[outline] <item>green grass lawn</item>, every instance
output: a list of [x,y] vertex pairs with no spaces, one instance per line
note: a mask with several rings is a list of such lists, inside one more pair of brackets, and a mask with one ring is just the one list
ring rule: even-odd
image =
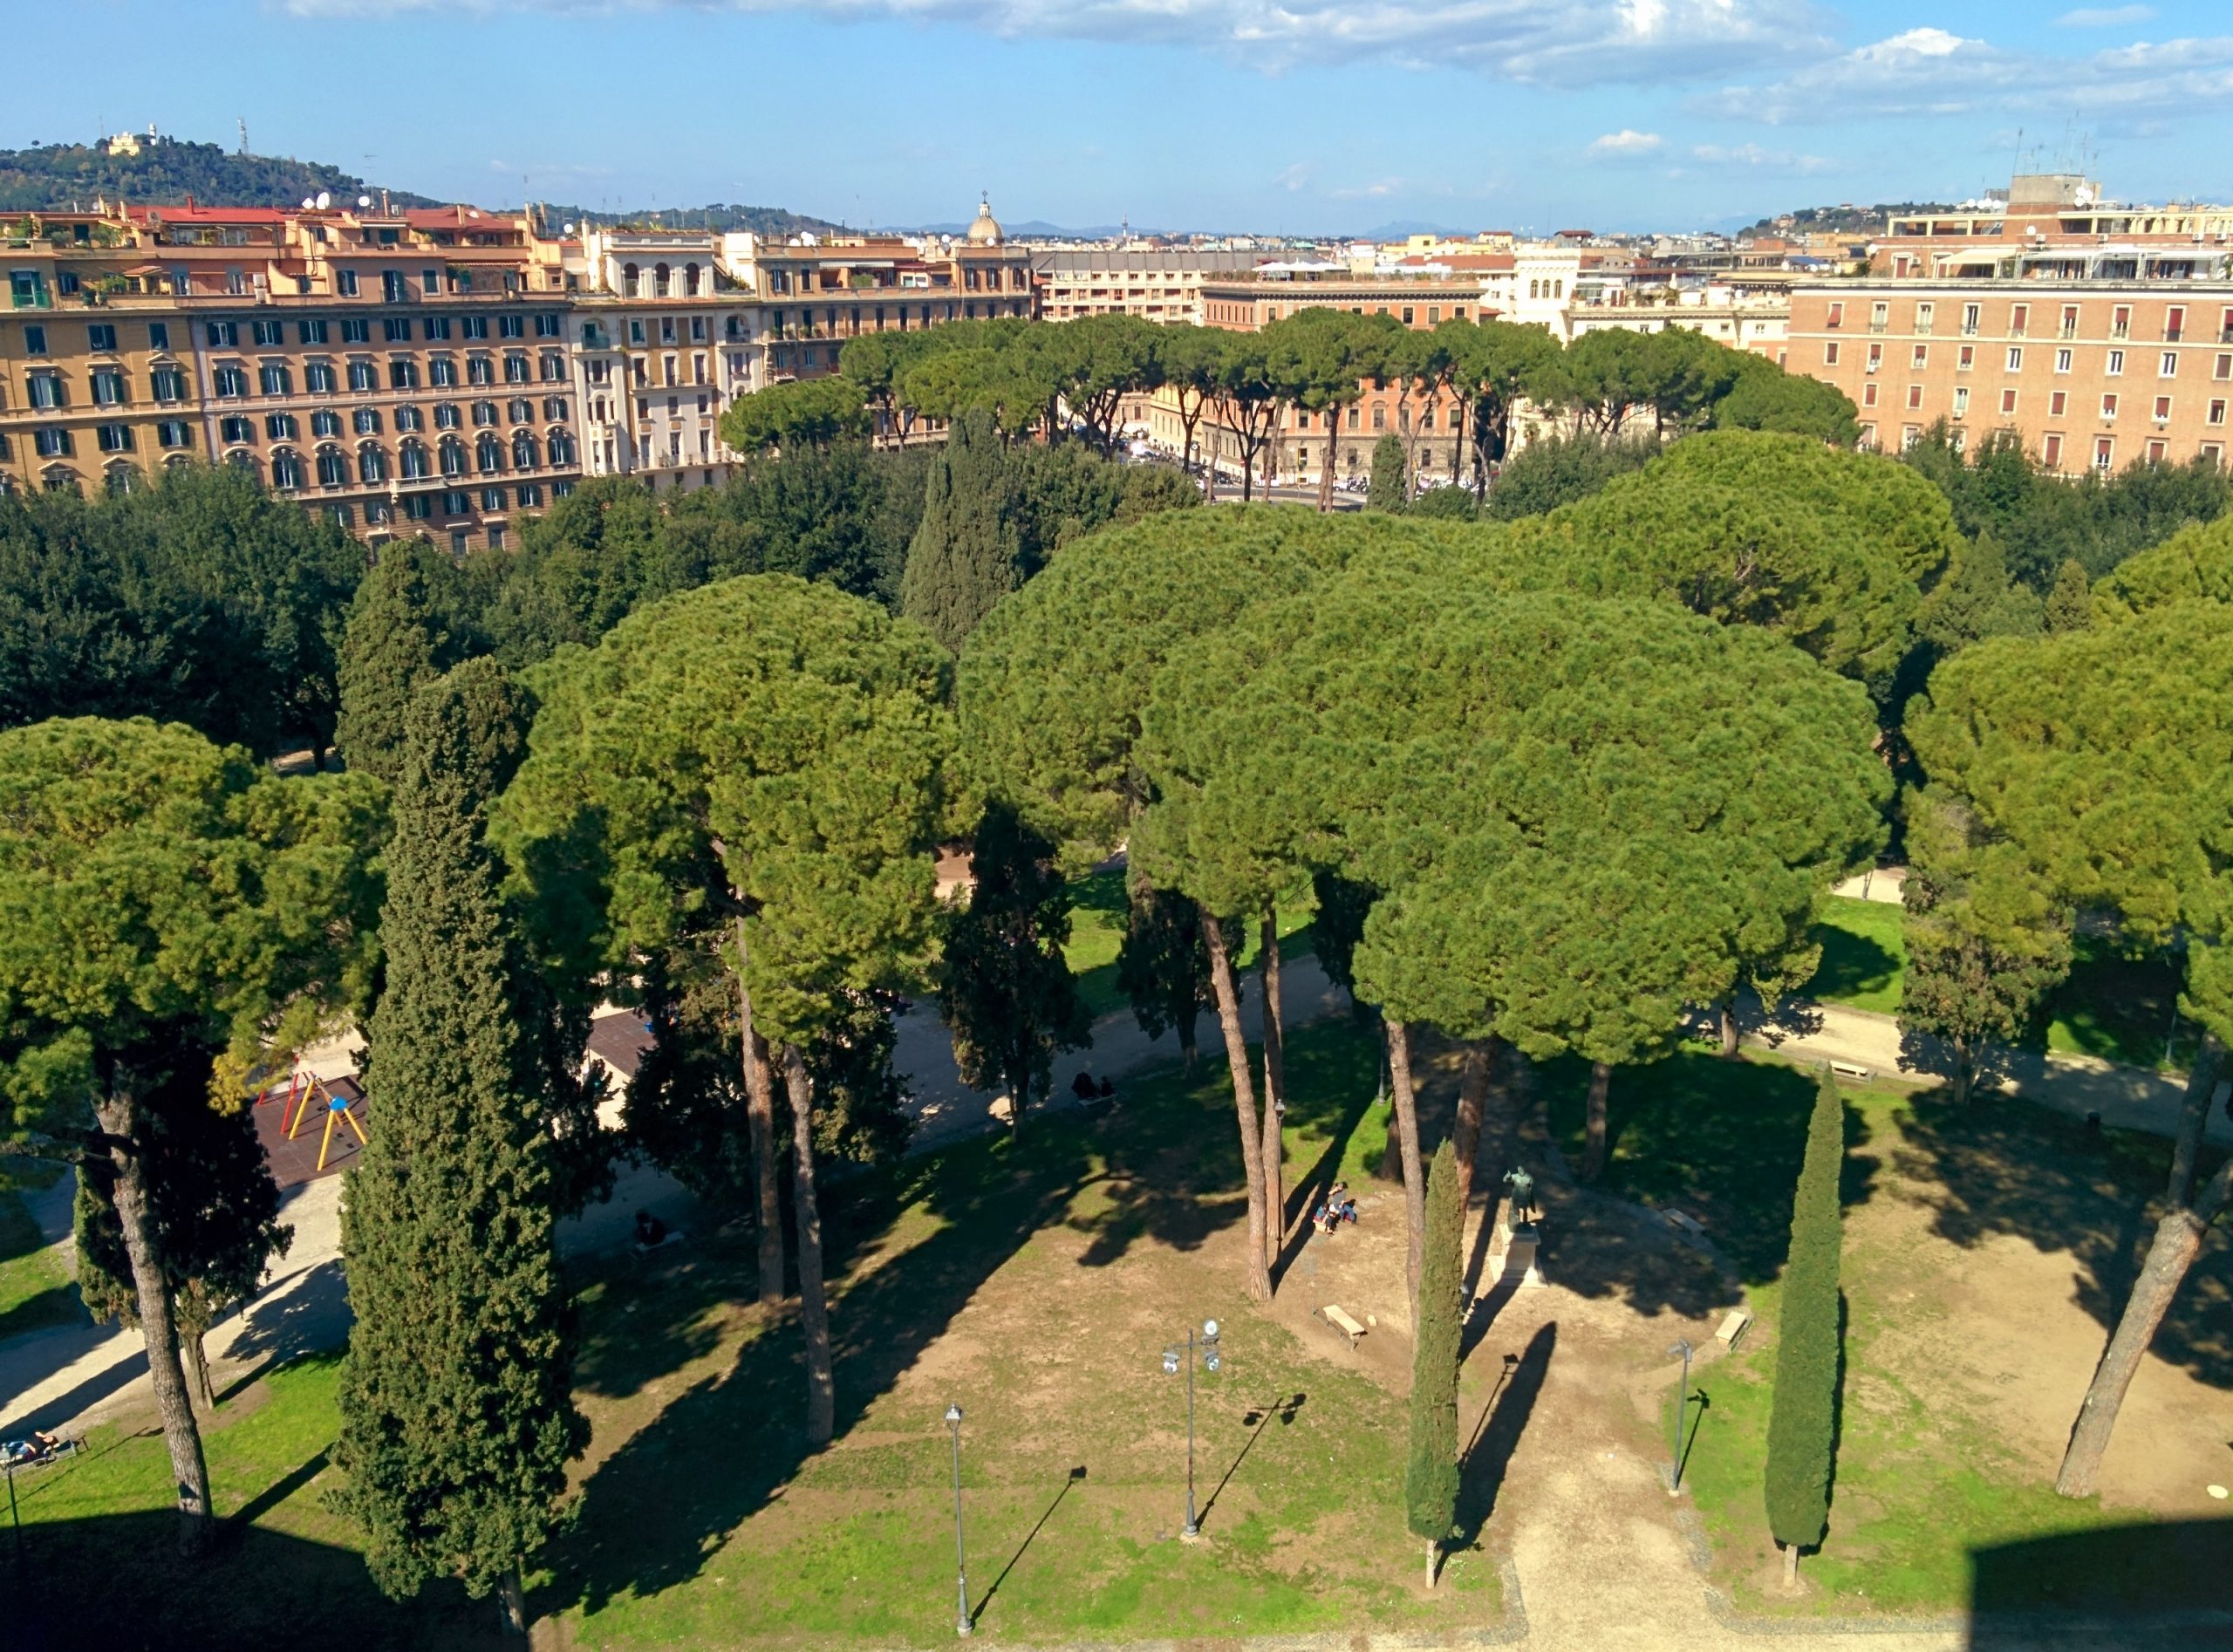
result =
[[1898,905],[1834,896],[1825,898],[1813,935],[1822,946],[1821,961],[1814,976],[1801,991],[1804,996],[1875,1013],[1893,1014],[1897,1012],[1907,955],[1902,930],[1904,909]]
[[26,1204],[26,1192],[51,1185],[60,1172],[52,1165],[31,1169],[27,1165],[11,1170],[15,1185],[0,1180],[0,1338],[78,1321],[84,1315],[65,1246],[45,1244]]
[[[579,1518],[532,1587],[537,1612],[564,1616],[579,1646],[939,1646],[953,1639],[954,1587],[947,1402],[962,1406],[971,1605],[980,1636],[1026,1642],[1214,1637],[1372,1628],[1450,1633],[1499,1621],[1501,1594],[1492,1561],[1461,1552],[1428,1596],[1400,1509],[1403,1403],[1359,1372],[1312,1354],[1246,1300],[1228,1239],[1242,1216],[1233,1114],[1220,1063],[1191,1080],[1173,1073],[1134,1082],[1120,1112],[1032,1119],[1021,1140],[980,1139],[858,1179],[827,1205],[840,1428],[829,1449],[807,1449],[796,1325],[754,1304],[750,1240],[708,1232],[654,1264],[610,1257],[581,1276],[584,1344],[576,1387],[596,1434],[579,1475]],[[247,1529],[206,1573],[184,1576],[160,1555],[167,1467],[160,1439],[98,1432],[89,1458],[55,1471],[25,1507],[40,1565],[61,1579],[128,1573],[130,1598],[159,1587],[179,1594],[178,1622],[205,1623],[238,1606],[241,1641],[290,1643],[340,1622],[350,1644],[437,1645],[479,1639],[494,1614],[445,1591],[407,1609],[382,1603],[319,1494],[335,1480],[324,1455],[336,1431],[334,1363],[318,1360],[271,1376],[230,1404],[208,1437],[219,1508]],[[1345,1166],[1353,1176],[1380,1152],[1386,1128],[1371,1106],[1377,1049],[1370,1032],[1345,1018],[1297,1030],[1288,1049],[1290,1172],[1297,1200]],[[1205,1542],[1184,1545],[1185,1388],[1159,1368],[1163,1343],[1207,1315],[1225,1322],[1222,1369],[1198,1376],[1197,1482]]]
[[[1130,1007],[1117,980],[1116,962],[1126,927],[1128,906],[1123,868],[1110,868],[1073,881],[1072,935],[1065,956],[1078,979],[1081,995],[1094,1019]],[[1315,911],[1306,891],[1301,899],[1281,906],[1280,920],[1282,959],[1312,955],[1315,945],[1308,928]],[[1251,924],[1237,967],[1245,970],[1254,966],[1259,951],[1257,926]]]
[[[1731,1063],[1690,1053],[1617,1075],[1609,1096],[1609,1190],[1697,1214],[1745,1279],[1758,1321],[1736,1355],[1704,1369],[1687,1481],[1714,1548],[1717,1580],[1746,1610],[1797,1614],[1939,1613],[1970,1606],[2107,1609],[2218,1604],[2233,1553],[2233,1519],[2189,1526],[2054,1495],[2045,1473],[2021,1461],[1988,1399],[1937,1373],[1932,1350],[1960,1345],[1946,1302],[1964,1283],[1964,1248],[1997,1233],[2018,1233],[2042,1250],[2070,1251],[2079,1297],[2105,1321],[2144,1235],[2135,1223],[2161,1175],[2163,1143],[2141,1136],[2087,1133],[2079,1123],[2015,1104],[1956,1110],[1938,1099],[1866,1087],[1847,1089],[1844,1283],[1849,1319],[1830,1541],[1802,1564],[1810,1588],[1799,1604],[1759,1582],[1774,1569],[1761,1505],[1779,1287],[1813,1078],[1772,1061]],[[2196,1266],[2156,1342],[2157,1354],[2233,1387],[2233,1341],[2223,1327],[2233,1297],[2233,1248],[2219,1242]],[[1586,1068],[1561,1062],[1543,1070],[1552,1122],[1566,1150],[1579,1157]],[[1935,1212],[1927,1236],[1916,1233],[1917,1206]]]

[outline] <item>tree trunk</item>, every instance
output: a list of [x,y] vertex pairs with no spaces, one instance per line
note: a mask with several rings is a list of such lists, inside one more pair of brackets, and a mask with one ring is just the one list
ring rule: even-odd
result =
[[512,1636],[524,1638],[529,1635],[523,1590],[519,1569],[516,1567],[507,1570],[499,1582],[498,1601],[505,1633]]
[[1272,1298],[1272,1285],[1266,1260],[1268,1221],[1263,1201],[1263,1175],[1253,1084],[1231,959],[1220,924],[1205,907],[1200,913],[1210,960],[1212,986],[1233,1086],[1248,1205],[1247,1291],[1251,1300],[1267,1303]]
[[1425,1215],[1424,1170],[1420,1151],[1408,1022],[1392,1020],[1387,1022],[1395,1120],[1402,1161],[1407,1219],[1407,1275],[1414,1335],[1417,1335],[1419,1289],[1423,1266]]
[[181,1360],[173,1304],[151,1220],[142,1161],[133,1144],[138,1141],[139,1109],[132,1095],[111,1093],[96,1104],[97,1121],[112,1143],[108,1150],[114,1175],[113,1201],[133,1274],[136,1308],[144,1339],[152,1385],[170,1460],[179,1517],[177,1544],[181,1554],[193,1558],[203,1550],[211,1533],[213,1516],[207,1464]]
[[1795,1590],[1798,1586],[1798,1566],[1799,1556],[1799,1549],[1798,1544],[1787,1544],[1783,1546],[1783,1575],[1786,1587]]
[[1593,1063],[1587,1102],[1586,1120],[1586,1143],[1581,1175],[1583,1181],[1595,1181],[1601,1174],[1607,1160],[1608,1141],[1608,1095],[1611,1068],[1610,1063],[1600,1062]]
[[180,1348],[188,1382],[191,1401],[205,1411],[214,1411],[216,1402],[208,1365],[202,1333],[181,1329],[179,1335]]
[[1021,1121],[1028,1098],[1029,1088],[1028,1068],[1020,1070],[1011,1069],[1007,1075],[1011,1108],[1011,1142],[1020,1141]]
[[757,1178],[757,1254],[759,1300],[771,1308],[783,1299],[783,1245],[778,1170],[774,1134],[773,1079],[767,1041],[756,1030],[749,993],[742,973],[745,939],[744,919],[740,916],[734,922],[739,959],[738,986],[743,1075],[747,1092],[748,1135]]
[[1198,1012],[1191,1007],[1173,1016],[1182,1056],[1182,1071],[1191,1078],[1195,1069],[1198,1054]]
[[1732,999],[1722,1000],[1718,1007],[1719,1054],[1724,1060],[1735,1060],[1739,1053],[1739,1031]]
[[1460,1210],[1468,1210],[1493,1062],[1499,1041],[1493,1034],[1486,1039],[1467,1041],[1465,1049],[1452,1140],[1454,1159],[1458,1180]]
[[1435,1587],[1437,1580],[1437,1565],[1439,1545],[1431,1539],[1426,1543],[1425,1563],[1425,1580],[1427,1590],[1431,1591]]
[[1283,1113],[1284,1109],[1283,1016],[1280,1000],[1280,952],[1274,908],[1267,906],[1260,923],[1260,983],[1264,999],[1263,1065],[1264,1070],[1260,1150],[1267,1219],[1265,1246],[1267,1267],[1276,1264],[1284,1240],[1286,1225],[1283,1181]]
[[1317,507],[1321,513],[1330,513],[1333,509],[1338,429],[1341,408],[1337,406],[1325,409],[1326,428],[1325,457],[1319,482]]
[[792,1109],[795,1160],[794,1200],[802,1327],[805,1337],[809,1385],[809,1441],[816,1447],[828,1444],[834,1435],[834,1382],[823,1267],[822,1239],[815,1184],[811,1120],[812,1083],[797,1045],[785,1044],[783,1055],[787,1088]]
[[1970,1100],[1974,1080],[1975,1065],[1969,1041],[1958,1037],[1949,1041],[1956,1062],[1951,1084],[1951,1099],[1956,1107],[1965,1105]]
[[2180,1123],[2175,1138],[2166,1198],[2175,1205],[2186,1205],[2191,1199],[2210,1105],[2214,1096],[2221,1064],[2222,1048],[2215,1034],[2205,1032],[2196,1052],[2182,1107]]
[[2162,1216],[2145,1264],[2086,1395],[2055,1484],[2056,1492],[2071,1498],[2093,1494],[2100,1460],[2109,1441],[2122,1402],[2143,1356],[2200,1249],[2210,1225],[2233,1196],[2233,1158],[2229,1158],[2207,1184],[2202,1199],[2194,1208],[2175,1207]]

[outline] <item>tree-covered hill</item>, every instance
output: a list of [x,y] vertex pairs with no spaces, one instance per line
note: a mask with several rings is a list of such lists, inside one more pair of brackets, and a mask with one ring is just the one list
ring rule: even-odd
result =
[[539,202],[547,222],[554,226],[581,222],[585,216],[601,224],[618,226],[707,229],[715,231],[748,231],[765,236],[779,237],[802,233],[827,234],[842,227],[826,220],[780,208],[718,203],[701,206],[611,209]]
[[1904,201],[1861,206],[1849,204],[1803,208],[1784,215],[1771,215],[1735,233],[1738,240],[1779,235],[1829,234],[1865,235],[1882,232],[1890,215],[1951,210],[1945,203]]
[[[110,154],[104,146],[54,144],[0,153],[0,210],[89,208],[96,196],[137,204],[180,204],[190,195],[201,203],[282,207],[325,190],[344,201],[378,189],[338,167],[323,163],[229,152],[214,144],[167,138],[141,139],[137,154]],[[393,205],[421,207],[443,204],[431,197],[390,189]]]

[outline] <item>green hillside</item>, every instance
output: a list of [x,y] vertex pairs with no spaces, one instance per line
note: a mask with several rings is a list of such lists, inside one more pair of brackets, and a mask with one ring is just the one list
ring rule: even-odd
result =
[[578,223],[586,216],[603,225],[624,227],[706,228],[714,231],[750,231],[764,236],[781,236],[802,233],[829,233],[841,228],[829,221],[779,208],[730,204],[614,210],[550,203],[543,207],[547,222],[554,227],[570,222]]
[[[97,196],[135,204],[181,204],[189,195],[202,203],[254,206],[286,206],[325,190],[340,201],[378,190],[353,175],[324,163],[231,153],[212,144],[164,138],[142,140],[139,154],[111,155],[102,147],[57,144],[0,153],[0,210],[89,209]],[[390,199],[397,206],[442,205],[430,197],[391,189]]]

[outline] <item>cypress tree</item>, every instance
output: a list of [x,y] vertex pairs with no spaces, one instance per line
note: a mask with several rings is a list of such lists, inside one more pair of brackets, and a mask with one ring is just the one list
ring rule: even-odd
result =
[[522,1573],[555,1526],[568,1462],[584,1448],[588,1427],[570,1397],[574,1328],[553,1246],[554,1209],[565,1194],[552,1134],[547,1040],[499,891],[498,863],[484,842],[485,802],[519,759],[519,741],[487,724],[491,661],[475,661],[416,695],[406,713],[382,931],[387,954],[386,988],[368,1028],[367,1088],[374,1106],[372,1139],[345,1201],[342,1239],[356,1320],[344,1373],[337,1459],[348,1478],[337,1501],[365,1528],[369,1568],[383,1590],[401,1598],[437,1575],[456,1575],[476,1598],[497,1590],[509,1627],[524,1632]]
[[334,741],[349,767],[393,783],[400,772],[404,721],[412,697],[420,687],[455,664],[461,653],[439,611],[438,585],[449,569],[443,554],[425,541],[389,544],[355,594],[340,647],[338,673],[339,708]]
[[1453,1533],[1459,1483],[1458,1455],[1458,1389],[1460,1348],[1462,1205],[1459,1200],[1458,1168],[1452,1145],[1446,1138],[1436,1151],[1428,1177],[1425,1243],[1418,1294],[1404,1498],[1409,1530],[1426,1542],[1427,1587],[1434,1585],[1441,1546]]
[[1840,1350],[1840,1177],[1844,1151],[1842,1099],[1827,1069],[1821,1075],[1795,1196],[1790,1247],[1784,1281],[1765,1475],[1765,1500],[1772,1535],[1784,1551],[1786,1579],[1795,1582],[1799,1549],[1819,1546],[1826,1533],[1834,1450]]
[[1150,1039],[1159,1039],[1167,1029],[1177,1032],[1185,1072],[1193,1072],[1198,1055],[1198,1018],[1203,1010],[1214,1010],[1208,951],[1198,904],[1176,891],[1156,890],[1135,880],[1129,891],[1127,926],[1116,958],[1117,982],[1131,1004],[1137,1023]]
[[902,614],[922,623],[951,652],[955,652],[995,603],[1021,583],[1021,535],[1008,483],[1008,455],[1002,440],[986,415],[973,413],[955,421],[946,444],[929,470],[923,516],[911,544],[900,588]]
[[1368,510],[1392,513],[1404,513],[1410,502],[1410,480],[1403,444],[1394,432],[1383,434],[1376,444],[1372,454],[1366,505]]
[[2045,604],[2045,628],[2050,633],[2062,633],[2089,629],[2092,623],[2092,587],[2084,565],[2073,558],[2064,561]]

